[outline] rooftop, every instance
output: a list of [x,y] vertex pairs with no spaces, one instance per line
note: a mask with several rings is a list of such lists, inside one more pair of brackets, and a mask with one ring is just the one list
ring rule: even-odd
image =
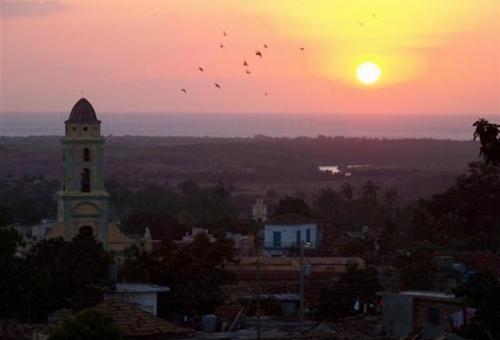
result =
[[69,119],[65,122],[74,123],[101,123],[97,118],[95,111],[89,101],[85,98],[81,98],[73,107],[70,114]]
[[266,224],[267,225],[292,225],[303,224],[316,223],[310,218],[299,214],[293,213],[287,213],[289,214],[284,214],[276,216],[270,218]]
[[151,284],[128,283],[117,283],[116,286],[116,292],[120,293],[123,292],[166,292],[170,291],[169,287]]
[[143,310],[138,306],[119,300],[110,300],[99,304],[94,308],[102,310],[108,313],[115,323],[121,330],[124,337],[165,335],[169,338],[179,338],[188,337],[194,334],[193,330],[187,328],[179,327],[173,324],[155,316]]

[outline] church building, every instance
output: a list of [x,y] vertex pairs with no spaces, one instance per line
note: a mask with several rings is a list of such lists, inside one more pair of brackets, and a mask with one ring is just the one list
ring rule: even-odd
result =
[[101,125],[91,104],[87,99],[81,98],[72,108],[69,118],[65,122],[65,136],[61,139],[63,168],[62,175],[62,189],[57,193],[58,205],[58,221],[56,226],[45,238],[62,237],[68,242],[77,234],[92,235],[100,241],[106,249],[121,251],[135,242],[120,231],[117,225],[109,221],[109,196],[104,187],[104,147],[105,140],[101,135]]

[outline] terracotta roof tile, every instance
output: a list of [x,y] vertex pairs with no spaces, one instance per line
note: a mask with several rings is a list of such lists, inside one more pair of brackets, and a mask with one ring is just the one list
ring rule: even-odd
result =
[[95,308],[103,310],[107,312],[121,330],[124,337],[159,335],[167,335],[171,338],[175,338],[188,337],[194,335],[194,330],[177,326],[153,315],[143,310],[137,306],[120,300],[109,300],[96,305]]

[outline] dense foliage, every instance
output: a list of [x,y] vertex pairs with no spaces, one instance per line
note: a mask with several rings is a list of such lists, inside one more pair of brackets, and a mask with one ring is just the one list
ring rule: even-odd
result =
[[60,183],[55,180],[49,180],[42,176],[32,177],[25,175],[23,177],[17,178],[10,176],[0,179],[0,227],[14,223],[29,224],[37,223],[42,219],[51,219],[55,218],[56,208],[56,203],[54,197],[55,192],[60,188]]
[[456,184],[444,192],[433,195],[430,199],[419,201],[413,213],[413,237],[414,241],[427,240],[451,249],[460,250],[490,250],[497,253],[500,249],[500,235],[498,231],[500,227],[500,167],[478,162],[471,164],[467,173],[457,178]]
[[357,311],[354,307],[357,301],[361,304],[375,304],[375,293],[379,288],[376,269],[370,266],[359,267],[356,263],[347,265],[347,271],[339,277],[338,282],[334,283],[331,288],[321,290],[320,304],[318,308],[318,317],[321,319],[337,319],[351,315],[363,311],[361,306]]
[[169,312],[182,313],[201,315],[207,313],[213,313],[215,306],[222,303],[219,291],[221,285],[234,283],[234,277],[224,269],[225,264],[236,261],[237,250],[234,246],[234,242],[219,235],[215,241],[211,242],[205,233],[197,234],[191,243],[178,246],[173,242],[167,239],[163,240],[160,249],[151,253],[145,251],[136,246],[129,247],[125,253],[125,260],[121,268],[122,278],[127,282],[147,282],[165,285],[171,289],[169,294],[167,303]]
[[122,338],[121,332],[108,314],[103,311],[94,309],[89,309],[78,313],[72,317],[64,319],[50,331],[50,335],[48,340],[121,340]]
[[500,338],[500,277],[498,273],[488,272],[472,272],[457,288],[454,293],[463,299],[465,306],[475,308],[476,310],[472,322],[466,325],[462,332],[468,338],[479,340],[491,340]]
[[12,230],[4,227],[0,231],[0,249],[4,250],[0,254],[0,317],[16,317],[23,320],[34,321],[42,320],[51,312],[59,308],[70,307],[77,305],[81,307],[92,304],[93,300],[89,298],[95,290],[112,289],[114,283],[109,280],[109,266],[113,261],[112,256],[103,249],[102,244],[91,237],[76,236],[71,242],[64,242],[60,237],[35,243],[27,256],[15,252],[21,236]]

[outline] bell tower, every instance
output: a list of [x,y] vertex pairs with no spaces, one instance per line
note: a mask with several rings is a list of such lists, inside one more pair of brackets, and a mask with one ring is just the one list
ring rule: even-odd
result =
[[82,98],[72,108],[69,118],[65,122],[65,136],[61,139],[63,168],[62,175],[62,189],[57,193],[58,201],[58,222],[63,225],[63,238],[68,241],[78,234],[93,235],[102,242],[106,248],[107,243],[109,212],[108,194],[104,188],[103,168],[104,162],[104,154],[103,147],[105,140],[100,133],[100,123],[93,108],[88,99]]

